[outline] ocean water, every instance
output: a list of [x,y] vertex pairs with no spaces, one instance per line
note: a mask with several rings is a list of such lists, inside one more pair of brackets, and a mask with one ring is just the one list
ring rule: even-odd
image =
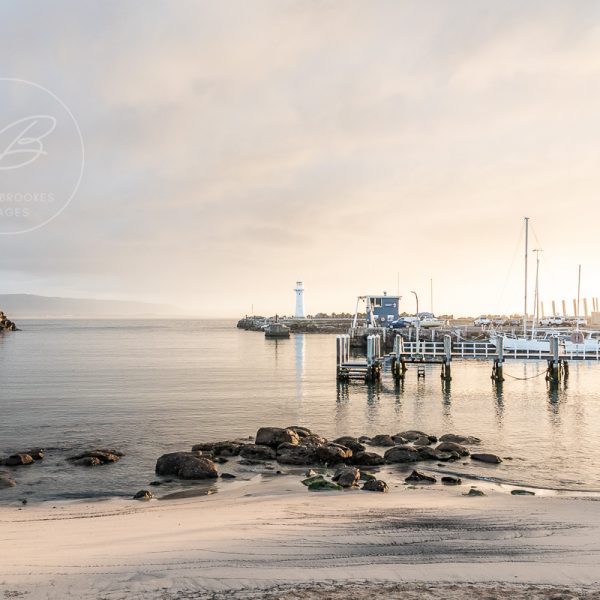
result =
[[[543,362],[508,362],[505,371],[508,376],[500,391],[490,381],[491,363],[484,361],[454,361],[452,382],[445,387],[440,380],[438,367],[428,369],[426,379],[418,381],[415,369],[409,369],[404,386],[395,386],[388,373],[377,387],[361,384],[337,385],[335,377],[335,337],[330,335],[298,335],[281,341],[267,340],[260,333],[237,330],[233,321],[201,320],[20,320],[21,332],[0,335],[0,455],[35,446],[47,448],[47,458],[41,463],[12,470],[1,466],[17,480],[17,487],[0,491],[0,503],[26,498],[34,500],[107,496],[129,496],[153,481],[155,460],[163,453],[189,449],[195,443],[253,435],[260,426],[304,425],[329,438],[345,435],[369,435],[419,429],[435,435],[451,432],[474,435],[483,439],[481,450],[512,458],[498,466],[452,463],[452,470],[489,477],[504,482],[566,490],[600,490],[600,363],[572,363],[568,383],[553,391],[539,374],[546,368]],[[79,451],[98,447],[117,447],[127,454],[119,463],[92,468],[74,467],[65,459]],[[174,483],[158,489],[162,493],[180,490],[195,484]],[[222,482],[199,485],[217,492]]]

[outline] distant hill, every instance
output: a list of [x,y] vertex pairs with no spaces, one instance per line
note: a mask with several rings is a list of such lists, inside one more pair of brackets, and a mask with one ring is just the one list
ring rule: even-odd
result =
[[16,320],[20,318],[69,317],[160,317],[181,315],[182,311],[175,307],[164,304],[158,304],[130,301],[67,298],[42,296],[26,294],[0,294],[0,311],[4,311],[10,319]]

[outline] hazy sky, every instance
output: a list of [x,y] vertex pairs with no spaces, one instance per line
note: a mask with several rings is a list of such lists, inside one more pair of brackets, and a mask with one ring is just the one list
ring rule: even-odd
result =
[[430,277],[434,280],[435,312],[463,314],[522,310],[522,250],[518,247],[523,215],[533,219],[532,247],[544,248],[540,276],[543,300],[575,297],[578,263],[583,264],[583,295],[600,295],[600,3],[593,1],[287,1],[105,1],[35,2],[2,0],[0,7],[0,76],[22,78],[46,86],[70,106],[80,126],[86,149],[85,174],[76,197],[58,218],[32,233],[0,237],[0,291],[170,302],[203,316],[236,316],[254,310],[260,313],[293,312],[295,279],[305,280],[307,311],[353,310],[356,294],[396,289],[398,271],[404,309],[414,310],[413,289],[428,308]]

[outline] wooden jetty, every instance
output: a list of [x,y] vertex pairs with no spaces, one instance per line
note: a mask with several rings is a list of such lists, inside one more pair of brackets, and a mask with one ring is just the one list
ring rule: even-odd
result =
[[[377,335],[367,335],[367,351],[366,360],[350,360],[351,335],[337,335],[336,340],[336,371],[338,381],[361,381],[368,383],[379,381],[385,366],[389,365],[392,376],[396,382],[404,381],[409,365],[416,365],[418,378],[425,377],[424,365],[440,365],[441,369],[440,378],[447,382],[452,380],[451,364],[453,359],[462,359],[493,360],[491,378],[498,385],[504,381],[504,364],[507,359],[534,359],[547,361],[546,382],[559,383],[568,377],[568,357],[557,337],[550,340],[550,351],[515,350],[505,351],[503,338],[499,338],[496,346],[488,342],[452,342],[451,335],[444,335],[443,341],[406,341],[400,336],[396,336],[394,340],[393,353],[382,354],[381,336]],[[598,360],[599,358],[589,356],[588,358]],[[581,358],[575,354],[572,358]]]

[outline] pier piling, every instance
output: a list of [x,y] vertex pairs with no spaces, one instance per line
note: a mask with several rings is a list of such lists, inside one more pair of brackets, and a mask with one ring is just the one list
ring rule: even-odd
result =
[[444,355],[442,364],[441,375],[441,379],[445,381],[451,381],[452,378],[451,373],[452,347],[451,340],[451,336],[447,334],[443,338],[444,348]]
[[504,337],[500,335],[497,339],[497,357],[494,361],[491,378],[494,382],[498,383],[502,383],[504,380],[503,372],[504,354]]

